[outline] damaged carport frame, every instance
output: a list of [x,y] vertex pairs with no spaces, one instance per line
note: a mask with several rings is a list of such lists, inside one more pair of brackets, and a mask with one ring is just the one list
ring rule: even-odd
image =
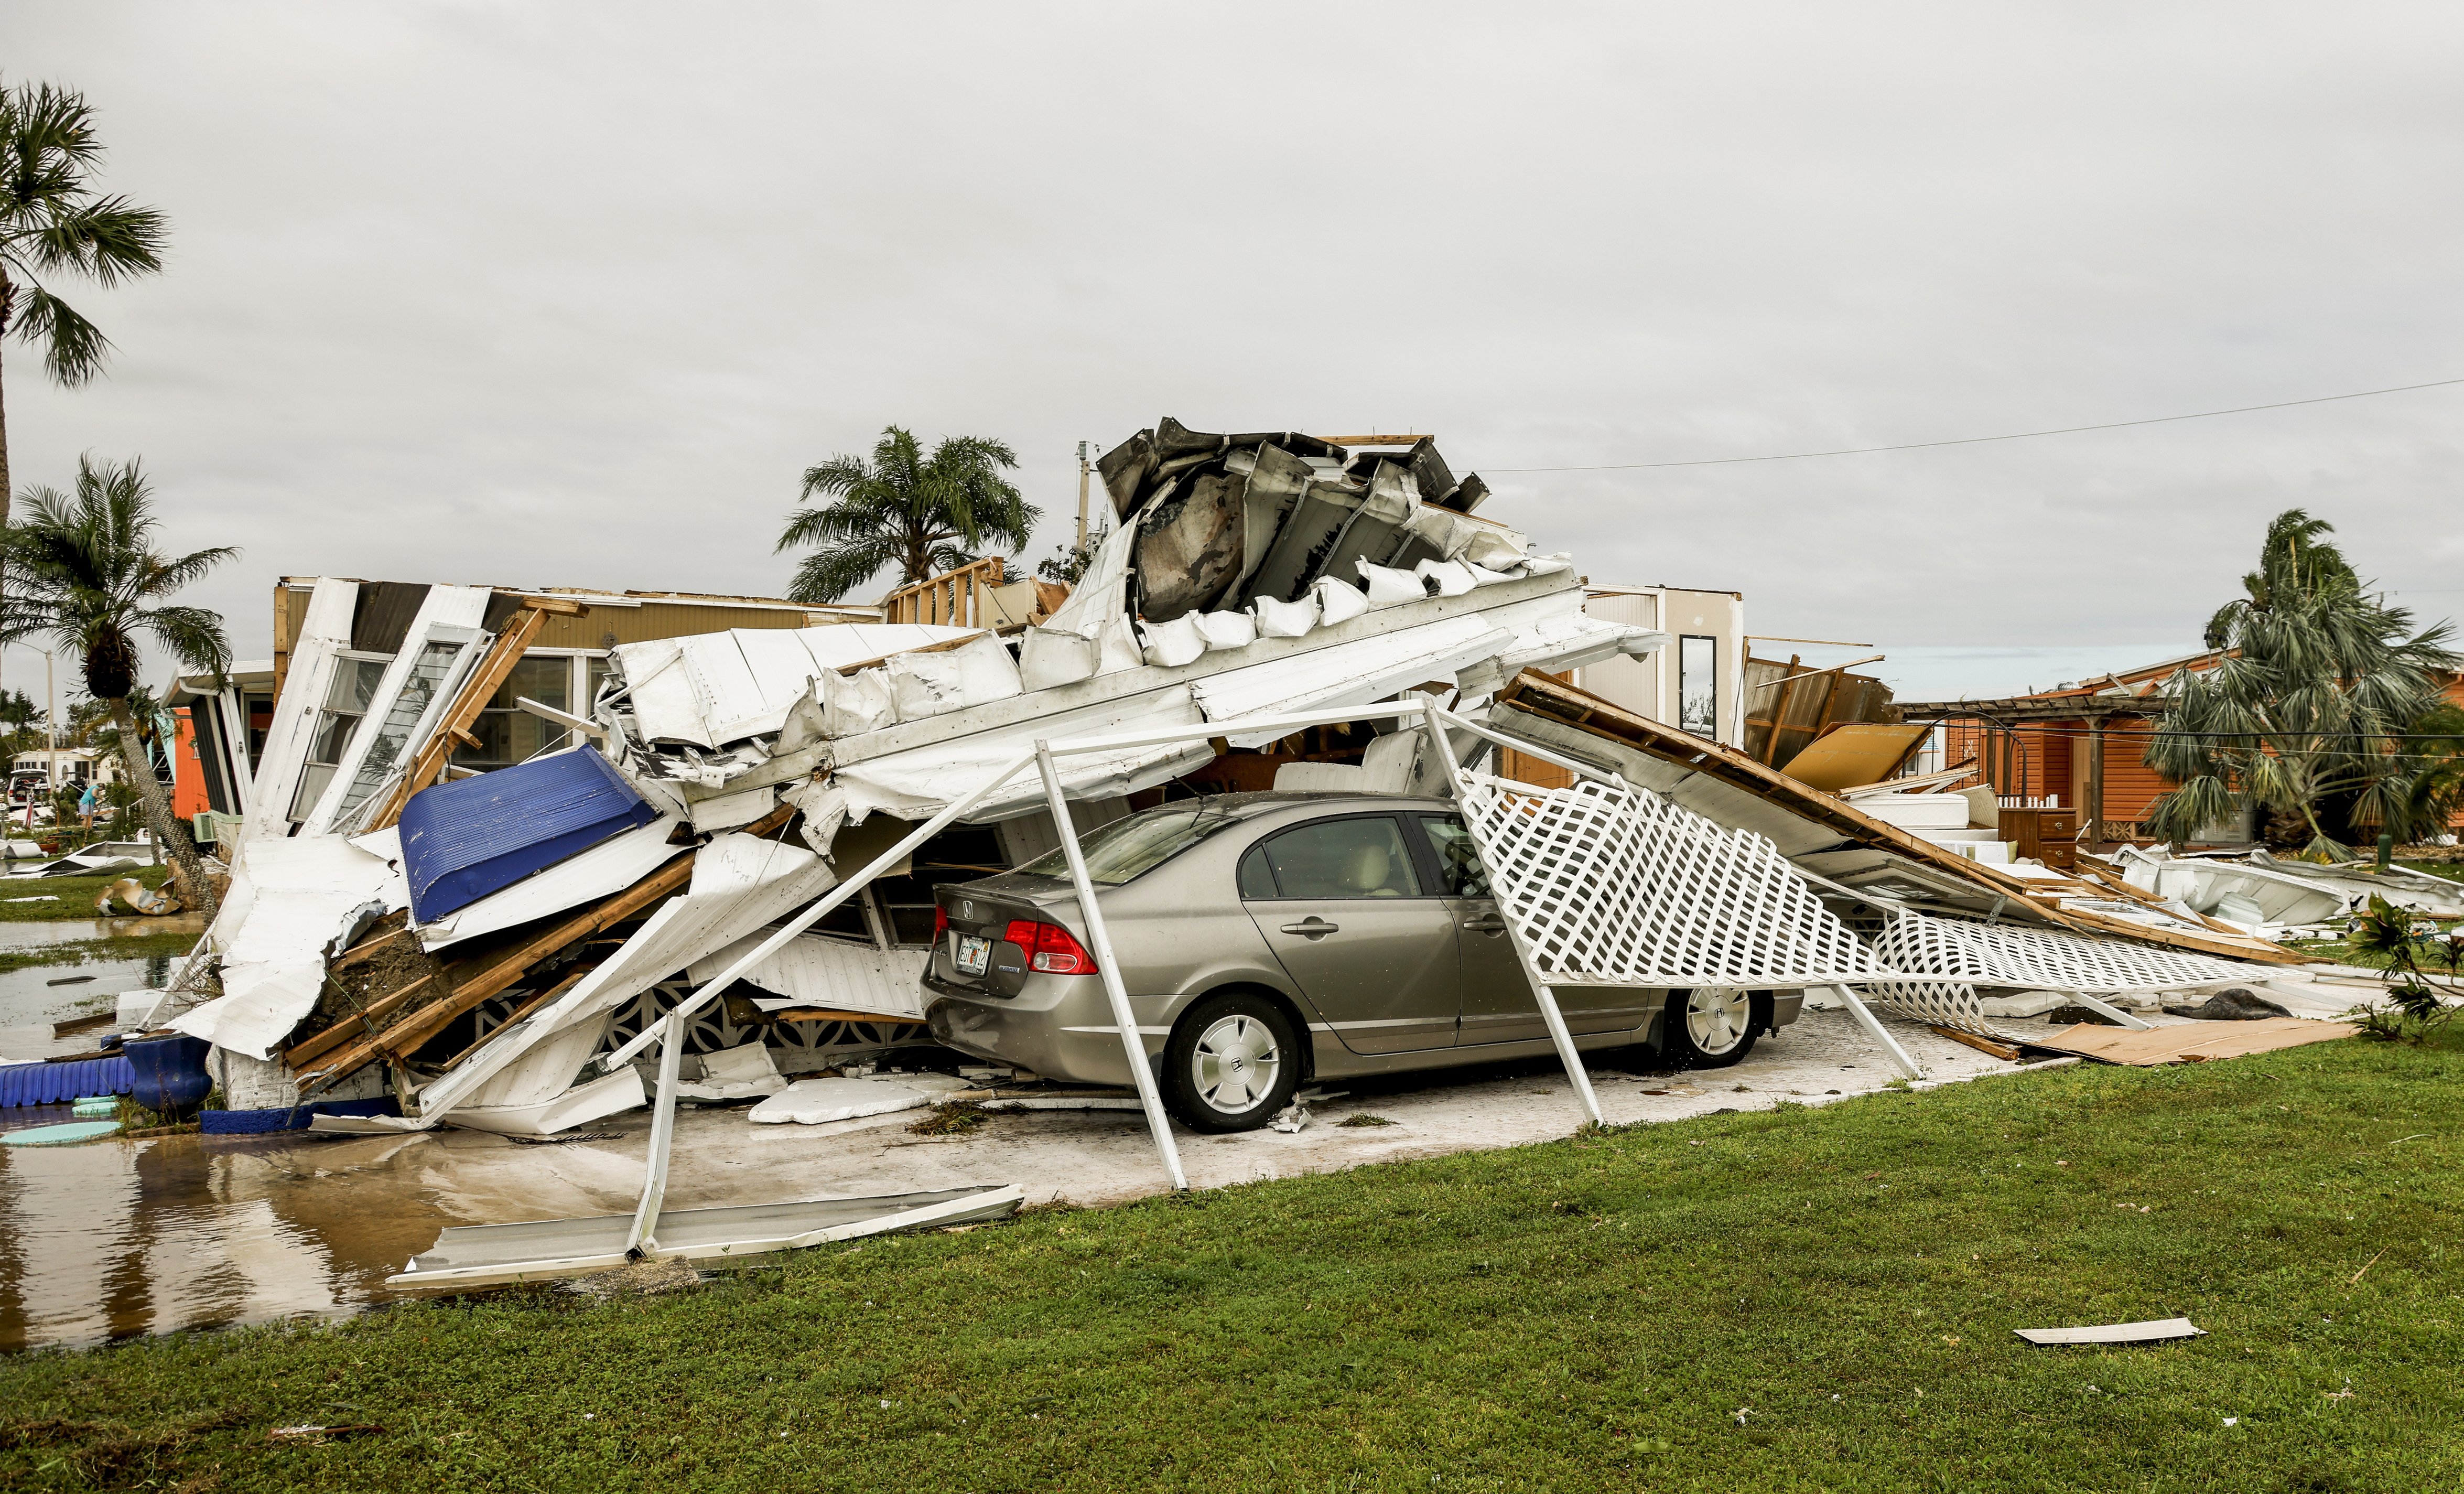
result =
[[[431,1285],[598,1269],[623,1259],[699,1258],[803,1241],[783,1237],[761,1209],[665,1212],[664,1202],[672,1148],[684,1038],[695,1015],[754,968],[1027,770],[1036,768],[1065,852],[1080,911],[1156,1151],[1175,1190],[1188,1187],[1145,1044],[1081,849],[1056,759],[1222,737],[1241,742],[1265,742],[1311,727],[1390,719],[1422,729],[1432,749],[1450,769],[1459,798],[1467,786],[1449,730],[1527,753],[1591,780],[1627,788],[1598,769],[1507,737],[1444,709],[1433,699],[1415,695],[1397,702],[1060,742],[1039,740],[771,934],[603,1060],[610,1068],[628,1061],[656,1039],[660,1044],[659,1075],[643,1194],[620,1249],[611,1249],[614,1219],[572,1222],[600,1236],[582,1254],[511,1260],[481,1243],[488,1238],[517,1253],[527,1240],[570,1239],[541,1223],[453,1231],[493,1261],[458,1269],[413,1271],[394,1280],[401,1284]],[[1583,1112],[1595,1125],[1604,1119],[1572,1035],[1556,1004],[1541,954],[1529,944],[1524,919],[1508,913],[1507,929]],[[872,1228],[913,1227],[1016,1199],[1011,1189],[1001,1194],[877,1200]],[[1817,980],[1828,978],[1910,1073],[1916,1068],[1840,980],[1890,974],[1852,955],[1835,969],[1798,972]],[[724,1241],[713,1228],[721,1215],[769,1226],[757,1238]],[[1467,814],[1475,844],[1486,860],[1504,850],[1488,826]],[[858,1200],[778,1208],[847,1209]]]
[[[1174,1189],[1188,1187],[1144,1041],[1080,846],[1057,760],[1215,738],[1255,744],[1313,726],[1383,720],[1419,730],[1441,762],[1496,896],[1514,950],[1587,1120],[1605,1120],[1553,992],[1554,986],[1828,988],[1907,1077],[1924,1073],[1858,994],[1859,985],[1896,1005],[1976,979],[2007,978],[2033,960],[2079,956],[2060,945],[2011,950],[1973,939],[1973,930],[1790,865],[1764,835],[1722,826],[1618,775],[1455,713],[1415,692],[1387,702],[1060,741],[1039,739],[756,946],[604,1060],[611,1068],[662,1042],[645,1188],[632,1219],[609,1218],[450,1231],[481,1259],[455,1269],[448,1250],[393,1281],[414,1286],[593,1270],[625,1259],[698,1259],[969,1217],[1016,1205],[1016,1190],[665,1213],[684,1038],[695,1015],[751,970],[1034,765],[1061,840],[1079,908],[1152,1137]],[[2234,978],[2225,963],[2083,939],[2106,967],[2104,990],[2127,989],[2161,971],[2173,983]],[[1577,775],[1572,788],[1543,791],[1467,769],[1486,744],[1531,756]],[[1884,908],[1899,938],[1868,947],[1815,895],[1815,886],[1847,901]],[[855,1209],[860,1219],[788,1235],[776,1216],[800,1210],[843,1220]],[[583,1238],[588,1247],[560,1257],[522,1254],[528,1241]],[[1882,946],[1922,957],[1883,963]],[[1468,754],[1456,747],[1451,732],[1474,738]]]

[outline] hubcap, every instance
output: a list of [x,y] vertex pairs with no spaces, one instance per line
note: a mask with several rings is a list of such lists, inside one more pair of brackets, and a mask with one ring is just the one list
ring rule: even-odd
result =
[[1236,1014],[1218,1019],[1199,1036],[1192,1056],[1192,1072],[1198,1093],[1212,1108],[1230,1115],[1251,1109],[1277,1085],[1283,1058],[1271,1028],[1253,1016]]
[[1688,1035],[1698,1052],[1714,1056],[1727,1053],[1736,1047],[1747,1036],[1750,1020],[1750,1000],[1745,992],[1732,989],[1698,989],[1687,998],[1686,1020]]

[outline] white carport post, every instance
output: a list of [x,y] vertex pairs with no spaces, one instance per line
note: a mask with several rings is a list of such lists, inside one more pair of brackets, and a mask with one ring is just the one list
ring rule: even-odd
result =
[[1887,1030],[1876,1015],[1852,989],[1845,985],[1835,985],[1831,989],[1841,1000],[1865,1032],[1881,1045],[1889,1060],[1906,1078],[1914,1080],[1926,1078],[1924,1070]]
[[1019,754],[971,792],[955,801],[854,875],[835,884],[830,891],[642,1032],[606,1057],[603,1064],[611,1071],[655,1039],[664,1039],[644,1188],[627,1244],[627,1255],[655,1256],[658,1250],[655,1233],[671,1160],[682,1044],[693,1016],[746,972],[847,901],[852,895],[979,804],[1034,761],[1034,753]]
[[[1508,937],[1534,992],[1543,1019],[1583,1109],[1593,1125],[1606,1125],[1596,1094],[1550,986],[1514,918],[1502,918]],[[1460,769],[1442,724],[1449,719],[1485,736],[1477,726],[1443,713],[1434,699],[1427,699],[1422,712],[1431,747],[1445,767],[1449,791],[1461,799]],[[1485,862],[1494,862],[1489,847],[1483,844],[1474,817],[1466,814],[1462,818]],[[1535,754],[1579,772],[1596,772],[1541,752]]]
[[1177,1192],[1189,1187],[1160,1098],[1155,1072],[1148,1060],[1142,1035],[1128,997],[1120,965],[1104,921],[1071,813],[1064,792],[1048,741],[1038,739],[1035,755],[1060,841],[1064,851],[1100,977],[1113,1014],[1136,1091],[1156,1147]]

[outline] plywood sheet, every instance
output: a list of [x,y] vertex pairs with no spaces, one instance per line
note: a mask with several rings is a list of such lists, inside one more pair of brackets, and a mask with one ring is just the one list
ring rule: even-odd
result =
[[2074,1025],[2030,1044],[2122,1064],[2151,1066],[2236,1057],[2347,1037],[2359,1030],[2354,1024],[2322,1022],[2294,1017],[2274,1017],[2252,1021],[2193,1021],[2139,1031],[2087,1024]]
[[1854,724],[1837,727],[1801,749],[1783,769],[1787,775],[1813,788],[1830,792],[1881,782],[1891,773],[1930,728],[1924,725]]

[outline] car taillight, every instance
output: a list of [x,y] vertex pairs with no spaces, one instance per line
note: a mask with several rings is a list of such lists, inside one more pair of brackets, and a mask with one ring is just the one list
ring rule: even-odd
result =
[[1031,965],[1036,971],[1062,974],[1086,974],[1095,972],[1097,968],[1092,958],[1066,928],[1054,924],[1040,923],[1035,925],[1036,940]]
[[1037,972],[1063,974],[1087,974],[1098,971],[1094,960],[1067,928],[1052,923],[1020,920],[1009,923],[1004,933],[1005,941],[1016,945],[1028,954],[1030,968]]
[[950,922],[946,909],[936,903],[935,909],[934,936],[936,942],[949,931]]

